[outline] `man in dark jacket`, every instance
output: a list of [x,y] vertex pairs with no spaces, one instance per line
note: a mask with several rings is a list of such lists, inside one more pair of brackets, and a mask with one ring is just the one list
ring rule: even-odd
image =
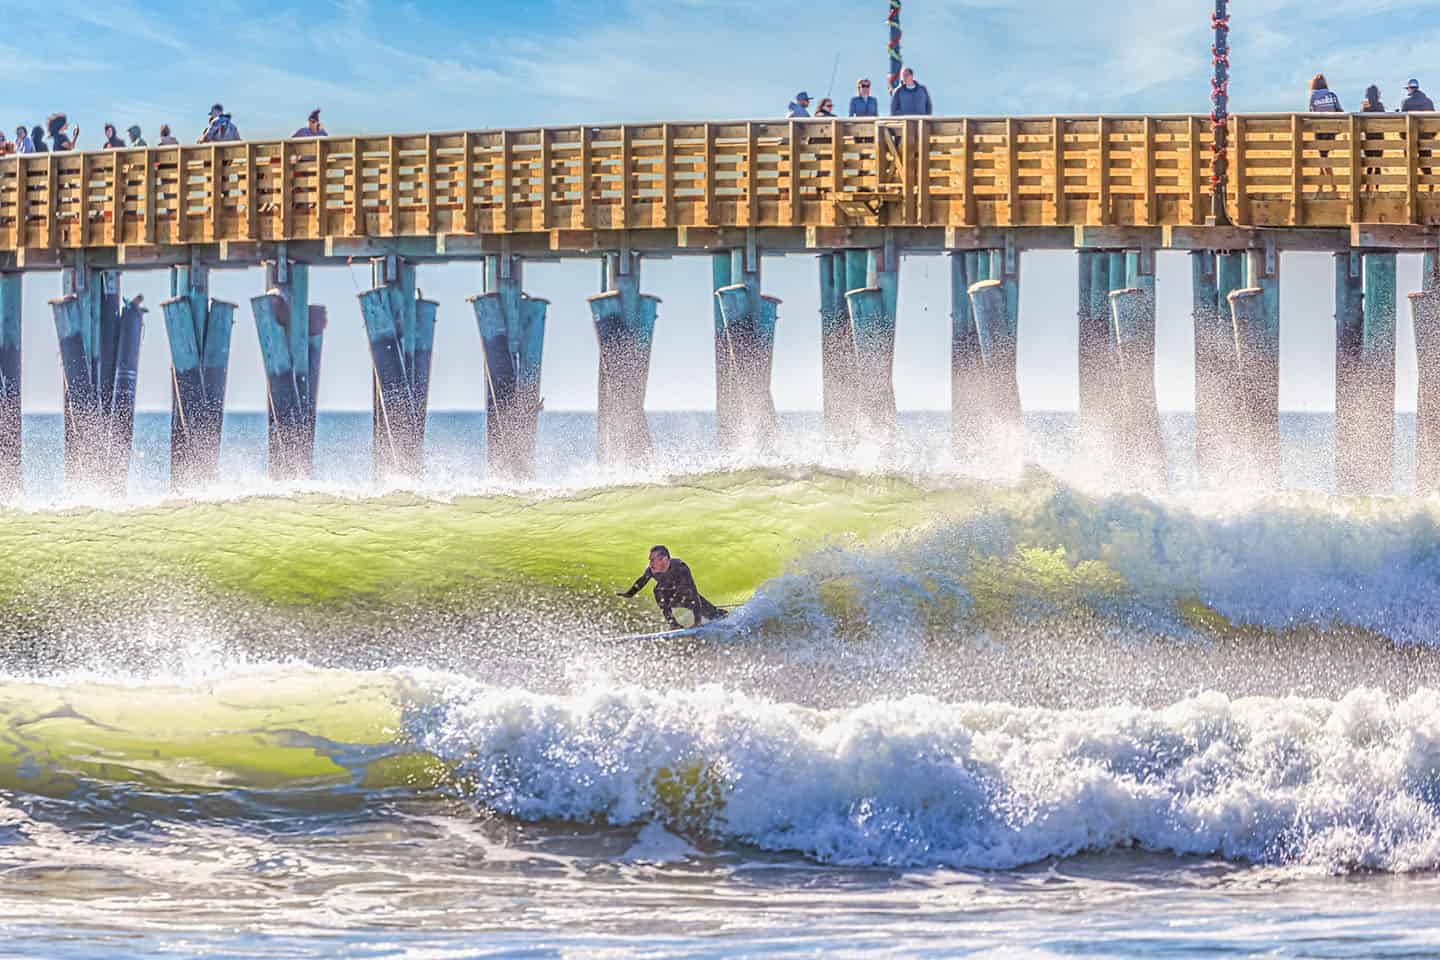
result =
[[915,81],[913,70],[907,67],[901,73],[901,83],[892,93],[891,116],[927,116],[933,113],[932,101],[927,89]]
[[1407,94],[1400,108],[1400,112],[1433,112],[1435,108],[1433,102],[1420,88],[1418,80],[1411,78],[1407,85]]
[[672,558],[664,545],[656,545],[650,550],[648,567],[629,590],[617,595],[628,598],[633,597],[651,580],[655,581],[654,595],[664,617],[671,628],[680,629],[681,625],[672,612],[674,607],[690,610],[694,617],[694,626],[698,626],[705,620],[718,620],[726,617],[726,612],[716,607],[698,593],[698,589],[688,566],[678,558]]

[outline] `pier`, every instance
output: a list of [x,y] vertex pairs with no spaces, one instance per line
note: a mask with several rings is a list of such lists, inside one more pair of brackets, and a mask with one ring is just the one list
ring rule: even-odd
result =
[[[426,265],[457,260],[476,263],[474,308],[492,470],[521,480],[533,473],[548,301],[525,284],[525,261],[594,258],[600,277],[589,306],[600,350],[599,455],[603,463],[643,462],[651,446],[643,415],[653,333],[664,311],[642,282],[647,264],[685,254],[712,258],[719,445],[761,449],[775,434],[771,380],[776,324],[807,322],[764,293],[764,258],[804,254],[817,257],[826,431],[839,442],[888,437],[895,430],[894,341],[902,257],[945,256],[950,270],[954,439],[958,456],[974,456],[993,432],[1021,426],[1016,374],[1021,266],[1027,250],[1077,250],[1080,416],[1087,444],[1157,483],[1165,479],[1154,384],[1156,258],[1178,250],[1191,257],[1195,330],[1197,463],[1211,481],[1241,470],[1265,484],[1278,484],[1279,257],[1288,250],[1332,253],[1335,273],[1337,474],[1342,492],[1388,492],[1393,471],[1396,324],[1413,321],[1420,368],[1418,488],[1440,488],[1440,174],[1440,114],[1286,114],[1230,117],[1223,210],[1211,184],[1212,122],[1203,116],[942,118],[657,123],[245,142],[0,158],[0,487],[19,485],[19,293],[27,273],[61,272],[52,311],[65,374],[66,478],[114,485],[124,480],[133,412],[135,351],[147,307],[122,295],[124,272],[169,269],[172,298],[159,305],[172,354],[172,481],[180,489],[214,478],[236,306],[209,298],[210,271],[265,266],[266,281],[249,306],[264,361],[270,419],[270,471],[279,478],[309,476],[325,328],[339,305],[308,302],[310,271],[368,260],[374,281],[352,309],[364,324],[373,360],[376,476],[421,474],[436,305],[416,294]],[[1394,277],[1397,253],[1425,254],[1427,279],[1406,310]]]

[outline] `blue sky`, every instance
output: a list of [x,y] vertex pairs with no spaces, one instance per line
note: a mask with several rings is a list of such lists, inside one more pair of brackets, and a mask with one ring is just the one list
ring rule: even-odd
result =
[[[217,0],[206,4],[128,0],[0,0],[5,30],[0,43],[0,123],[6,131],[62,108],[82,127],[81,146],[96,146],[103,122],[139,123],[152,140],[161,121],[193,140],[212,101],[222,100],[247,138],[287,135],[318,105],[333,134],[633,120],[778,116],[794,91],[826,94],[839,57],[833,96],[844,98],[859,74],[879,78],[885,67],[885,0],[836,0],[803,6],[756,0],[436,2]],[[1093,0],[907,0],[904,11],[906,57],[945,114],[1174,113],[1208,110],[1209,4],[1206,0]],[[1235,4],[1232,102],[1237,112],[1297,109],[1311,73],[1323,69],[1349,108],[1372,81],[1394,102],[1411,74],[1440,92],[1440,23],[1431,0],[1336,0],[1320,5],[1289,0],[1249,0]],[[714,405],[708,261],[676,258],[647,265],[645,286],[663,299],[649,399],[652,409],[703,409]],[[1076,404],[1073,256],[1028,255],[1022,285],[1021,390],[1028,408],[1061,410]],[[1329,409],[1333,391],[1329,257],[1288,256],[1283,274],[1282,402],[1291,409]],[[535,264],[526,276],[531,292],[552,302],[543,387],[551,410],[594,407],[596,352],[584,298],[595,291],[595,267],[588,263]],[[948,407],[948,285],[940,259],[914,257],[902,265],[897,361],[899,401],[904,408]],[[819,320],[812,258],[766,259],[766,291],[783,298],[774,390],[782,409],[814,409],[819,405]],[[478,268],[452,265],[422,270],[420,286],[442,303],[432,407],[452,409],[481,406],[479,339],[465,297],[479,292]],[[369,407],[368,361],[354,297],[368,270],[316,270],[311,297],[331,307],[321,405],[332,410]],[[1164,408],[1189,408],[1192,393],[1187,260],[1179,253],[1160,259],[1159,394]],[[59,276],[40,274],[26,281],[25,406],[32,410],[58,409],[60,391],[53,330],[45,300],[58,294]],[[231,409],[260,409],[264,383],[247,302],[263,282],[255,272],[217,274],[214,294],[240,303],[229,392]],[[151,410],[168,407],[168,352],[157,304],[169,293],[164,272],[126,274],[126,293],[143,292],[152,308],[142,359],[140,403]],[[1401,407],[1413,407],[1413,347],[1402,315],[1400,351]],[[1404,258],[1401,290],[1418,286],[1418,262]]]

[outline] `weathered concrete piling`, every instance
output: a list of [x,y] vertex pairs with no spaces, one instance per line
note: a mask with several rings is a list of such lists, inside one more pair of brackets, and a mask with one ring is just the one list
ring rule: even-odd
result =
[[893,373],[898,295],[898,262],[892,252],[876,250],[867,252],[866,286],[845,292],[850,322],[850,346],[855,358],[856,438],[887,443],[893,440],[898,425]]
[[1241,463],[1251,478],[1266,486],[1278,486],[1280,474],[1279,410],[1277,350],[1278,342],[1267,316],[1264,291],[1256,286],[1232,292],[1229,297],[1235,333],[1235,346],[1239,387],[1240,413],[1236,431]]
[[766,449],[773,445],[778,424],[771,386],[775,337],[780,300],[761,294],[760,258],[753,248],[716,253],[712,257],[712,274],[715,297],[713,309],[716,359],[716,411],[718,440],[723,449],[751,448]]
[[1110,254],[1100,250],[1082,249],[1078,253],[1077,292],[1079,415],[1080,434],[1087,447],[1105,446],[1114,434],[1117,419],[1118,355],[1113,346],[1111,307],[1108,301],[1110,292],[1127,287],[1122,278],[1110,278]]
[[1166,471],[1155,384],[1156,304],[1152,253],[1144,252],[1136,257],[1126,275],[1135,285],[1109,294],[1115,357],[1119,378],[1117,422],[1120,452],[1124,454],[1129,476],[1147,486],[1157,486],[1165,483]]
[[425,468],[423,452],[430,366],[438,304],[419,298],[414,265],[394,256],[371,259],[373,288],[358,295],[372,361],[372,418],[374,475],[378,481],[394,476],[419,477]]
[[513,257],[487,257],[485,275],[485,292],[471,299],[482,342],[486,367],[487,461],[491,470],[500,477],[523,480],[534,476],[539,416],[543,407],[541,388],[542,359],[548,301],[523,293],[523,261]]
[[1338,490],[1347,494],[1386,493],[1392,489],[1394,466],[1396,322],[1396,254],[1367,252],[1350,262],[1336,261],[1337,392],[1336,403],[1336,454]]
[[603,465],[639,465],[648,461],[653,450],[644,408],[654,331],[660,299],[640,293],[640,256],[628,252],[605,255],[602,271],[602,292],[588,299],[599,345],[600,362],[597,413],[599,462]]
[[15,272],[0,273],[0,498],[12,496],[22,490],[21,326],[22,306],[22,274]]
[[822,350],[822,400],[826,437],[846,443],[856,437],[859,402],[858,368],[854,345],[854,335],[847,292],[870,287],[868,253],[864,250],[849,250],[819,255]]
[[952,449],[961,459],[973,459],[980,451],[989,417],[989,397],[984,388],[984,364],[974,310],[969,291],[972,285],[990,279],[991,258],[988,251],[956,251],[949,254],[951,313],[951,413]]
[[170,466],[172,490],[181,490],[208,483],[217,479],[235,304],[209,298],[209,270],[201,265],[174,267],[170,272],[171,297],[161,303],[171,354],[172,404]]
[[308,265],[281,259],[265,262],[267,293],[251,299],[267,381],[269,441],[269,475],[275,479],[309,478],[313,474],[315,425],[320,361],[326,318],[324,307],[311,307],[308,302]]
[[57,331],[64,379],[65,473],[67,482],[105,487],[123,493],[127,483],[133,431],[135,385],[144,311],[138,297],[130,304],[121,300],[119,271],[93,269],[82,265],[62,269],[62,298],[50,301]]
[[983,402],[989,429],[993,431],[1011,431],[1020,429],[1022,421],[1016,365],[1018,342],[1007,313],[1007,299],[1004,279],[982,280],[969,288],[977,331],[982,363]]
[[1241,411],[1233,318],[1229,302],[1230,293],[1245,287],[1246,254],[1242,252],[1200,250],[1192,252],[1192,286],[1196,383],[1195,419],[1197,468],[1202,482],[1211,485],[1222,483],[1229,477],[1237,443],[1236,427]]
[[1426,496],[1440,491],[1440,274],[1440,256],[1433,252],[1426,252],[1424,259],[1422,292],[1410,294],[1418,367],[1418,381],[1416,423],[1416,470],[1415,493]]

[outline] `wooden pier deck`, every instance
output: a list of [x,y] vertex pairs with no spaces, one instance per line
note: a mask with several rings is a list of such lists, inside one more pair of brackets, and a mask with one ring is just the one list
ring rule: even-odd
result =
[[995,246],[996,228],[1012,233],[1020,247],[1131,246],[1226,249],[1253,246],[1257,229],[1274,228],[1283,249],[1433,248],[1440,206],[1440,114],[1287,114],[1233,117],[1228,229],[1210,226],[1210,123],[1202,116],[934,118],[628,124],[234,143],[17,156],[0,160],[0,270],[51,269],[74,262],[70,251],[85,250],[87,263],[137,267],[183,264],[201,244],[215,262],[255,263],[278,243],[312,262],[391,252],[418,259],[451,259],[502,253],[529,256],[584,254],[622,248],[658,253],[698,252],[755,238],[769,252],[849,247],[888,230],[904,249],[960,249]]

